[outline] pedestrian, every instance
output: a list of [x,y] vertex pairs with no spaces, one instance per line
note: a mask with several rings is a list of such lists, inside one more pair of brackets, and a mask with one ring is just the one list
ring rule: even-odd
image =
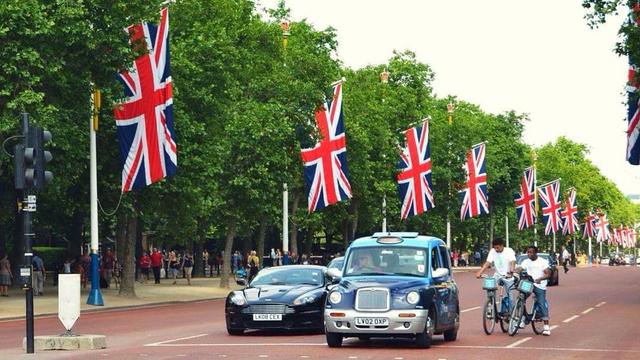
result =
[[157,248],[154,248],[151,257],[151,266],[154,276],[154,283],[156,284],[160,284],[160,270],[162,266],[163,261],[163,257],[161,253],[159,252]]
[[458,267],[459,255],[459,253],[455,250],[454,249],[452,253],[453,265],[454,267]]
[[162,251],[163,255],[163,268],[165,271],[165,273],[164,277],[168,279],[170,275],[169,260],[169,253],[165,250]]
[[120,263],[117,258],[118,257],[114,257],[114,263],[112,273],[112,279],[114,280],[115,288],[118,289],[120,285],[121,281],[122,268]]
[[71,272],[72,263],[71,259],[68,258],[64,260],[63,267],[63,273],[66,274],[70,274]]
[[250,283],[255,276],[258,272],[259,268],[259,259],[256,254],[256,253],[257,252],[252,250],[247,260],[247,263],[249,267],[249,275],[248,282]]
[[283,258],[282,256],[282,261],[283,265],[289,265],[290,263],[290,258],[289,253],[288,251],[284,251]]
[[11,285],[12,279],[12,275],[10,262],[6,254],[0,254],[0,296],[9,297],[8,290]]
[[103,271],[103,276],[106,283],[106,287],[110,289],[110,284],[112,279],[115,262],[115,259],[111,251],[111,249],[107,249],[106,254],[103,255],[101,261],[101,267]]
[[481,263],[481,255],[479,250],[476,250],[474,253],[474,264],[475,266],[479,266]]
[[179,264],[177,257],[174,251],[172,250],[171,250],[168,255],[168,266],[173,283],[171,284],[176,285],[177,283],[177,279]]
[[569,271],[568,264],[571,258],[571,255],[567,249],[566,246],[563,246],[562,257],[562,264],[564,269],[564,273],[566,273]]
[[207,249],[204,249],[203,252],[202,257],[203,255],[203,271],[204,277],[207,277],[207,270],[209,270],[209,275],[211,275],[211,269],[209,265],[209,259],[210,255]]
[[194,261],[193,256],[190,251],[187,251],[184,256],[183,256],[181,265],[185,273],[186,278],[189,286],[191,284],[192,273]]
[[33,273],[32,279],[34,284],[32,284],[34,291],[33,290],[34,296],[42,296],[43,294],[44,283],[46,279],[46,271],[44,263],[42,259],[35,253],[34,254],[32,259]]
[[82,255],[78,260],[80,261],[80,265],[83,267],[82,271],[81,276],[84,275],[85,282],[84,283],[85,288],[88,281],[90,272],[91,264],[92,259],[91,258],[87,252],[86,252],[82,254]]
[[142,274],[140,283],[146,284],[149,279],[149,275],[151,267],[151,258],[145,250],[139,260],[139,264],[141,271]]
[[270,254],[270,258],[271,266],[277,266],[276,261],[276,253],[274,249],[275,248],[271,248]]
[[78,257],[74,263],[73,264],[73,272],[80,275],[82,288],[85,289],[87,285],[88,281],[88,272],[85,272],[85,268],[83,262],[82,257]]
[[300,264],[305,265],[309,265],[309,262],[306,254],[303,254],[300,260]]
[[216,256],[215,267],[216,273],[218,277],[220,274],[220,270],[224,263],[223,257],[223,253],[225,252],[218,252]]
[[232,272],[234,273],[239,269],[241,261],[241,256],[239,252],[240,251],[235,251],[232,258]]
[[277,249],[276,254],[276,266],[281,266],[283,265],[282,260],[282,251],[279,249]]
[[465,267],[469,265],[469,255],[468,251],[464,250],[462,253],[461,257],[463,264],[462,262],[461,266],[465,266]]

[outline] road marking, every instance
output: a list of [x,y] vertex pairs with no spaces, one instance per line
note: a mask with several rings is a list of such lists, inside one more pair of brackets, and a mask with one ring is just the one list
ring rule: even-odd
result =
[[167,340],[159,342],[148,344],[142,345],[145,346],[159,346],[164,345],[167,343],[185,340],[197,338],[209,335],[207,334],[200,334],[192,336],[173,339]]
[[604,302],[602,302],[598,304],[594,306],[596,307],[600,307],[604,305],[605,304],[607,303],[603,301]]
[[579,315],[575,315],[571,317],[564,320],[563,319],[563,323],[568,323],[579,317]]
[[592,311],[593,309],[594,311],[594,307],[590,307],[592,308],[589,308],[583,311],[582,314],[586,314]]
[[147,344],[143,346],[156,347],[221,347],[231,347],[238,346],[236,347],[259,346],[327,346],[327,343],[190,343],[184,344],[166,343],[173,341],[178,341],[179,339],[157,343]]
[[523,343],[532,339],[532,337],[526,337],[511,344],[506,346],[506,348],[513,348]]
[[309,358],[309,356],[307,355],[301,355],[300,358]]
[[559,327],[559,325],[554,325],[550,327],[550,330],[553,330]]
[[259,355],[259,358],[266,358],[269,356],[267,355],[262,354],[264,355]]
[[467,309],[461,311],[461,313],[463,313],[479,309],[482,307],[478,306],[476,307],[475,307]]
[[347,358],[352,359],[356,359],[359,357],[355,356],[350,356]]

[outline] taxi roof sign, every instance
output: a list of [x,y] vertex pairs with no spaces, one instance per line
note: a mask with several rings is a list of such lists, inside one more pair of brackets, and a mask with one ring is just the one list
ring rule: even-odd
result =
[[419,236],[419,232],[377,232],[372,235],[373,238],[389,237],[408,238],[415,238]]
[[398,244],[403,242],[403,239],[399,237],[393,236],[386,236],[382,237],[379,237],[377,240],[378,243],[383,244]]

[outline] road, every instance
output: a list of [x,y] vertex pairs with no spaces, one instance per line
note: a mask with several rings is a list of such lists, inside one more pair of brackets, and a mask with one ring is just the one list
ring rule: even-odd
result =
[[[480,282],[469,272],[456,274],[456,280],[461,290],[461,328],[456,342],[446,343],[437,335],[432,349],[416,349],[409,340],[374,340],[367,342],[351,339],[346,340],[342,348],[335,349],[327,348],[323,334],[292,334],[253,332],[243,336],[227,336],[223,313],[224,302],[220,300],[128,310],[115,310],[96,313],[83,314],[74,330],[78,333],[107,335],[108,349],[90,352],[44,352],[36,354],[38,359],[262,359],[433,359],[510,359],[515,357],[537,359],[640,359],[640,345],[638,341],[640,318],[640,267],[596,267],[580,269],[573,269],[567,274],[561,274],[560,286],[550,288],[548,295],[550,306],[552,333],[550,337],[536,336],[529,326],[513,337],[501,333],[498,326],[492,336],[486,336],[482,329],[480,307],[484,298]],[[24,321],[0,321],[0,359],[35,358],[24,354],[20,347],[24,331]],[[57,317],[36,319],[36,335],[54,334],[62,332]]]

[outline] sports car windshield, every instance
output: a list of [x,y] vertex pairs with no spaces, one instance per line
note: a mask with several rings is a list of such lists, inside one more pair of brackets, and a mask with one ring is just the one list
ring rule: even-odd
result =
[[375,275],[395,275],[423,277],[427,270],[427,254],[425,250],[420,248],[400,247],[385,247],[356,248],[351,251],[348,258],[344,276]]
[[324,284],[324,275],[322,269],[308,268],[301,268],[293,266],[295,267],[279,268],[270,268],[259,272],[251,283],[251,286],[276,285],[296,286],[297,285],[312,285],[319,286]]

